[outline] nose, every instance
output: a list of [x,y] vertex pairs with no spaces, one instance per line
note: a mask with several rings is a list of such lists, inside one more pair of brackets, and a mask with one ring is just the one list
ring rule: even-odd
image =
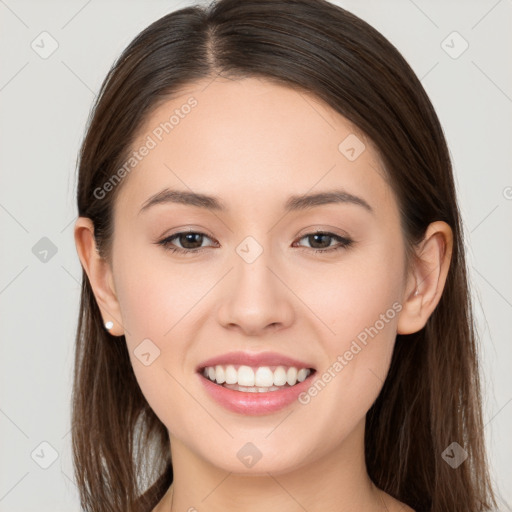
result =
[[285,270],[269,258],[267,252],[263,251],[254,261],[249,262],[236,255],[234,259],[234,268],[229,274],[220,293],[220,306],[217,311],[219,324],[228,329],[237,330],[247,336],[262,336],[268,332],[288,327],[292,324],[295,315],[293,300],[294,295],[290,288],[292,283],[288,283]]

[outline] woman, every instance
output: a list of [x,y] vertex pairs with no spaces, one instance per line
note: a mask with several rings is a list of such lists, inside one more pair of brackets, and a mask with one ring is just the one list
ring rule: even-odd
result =
[[208,7],[189,7],[162,17],[137,36],[110,71],[99,94],[80,155],[75,243],[84,270],[77,340],[72,434],[75,468],[83,509],[96,511],[259,510],[488,511],[495,503],[487,471],[482,428],[479,378],[461,226],[449,154],[440,124],[422,85],[400,54],[383,36],[356,16],[323,0],[220,1]]

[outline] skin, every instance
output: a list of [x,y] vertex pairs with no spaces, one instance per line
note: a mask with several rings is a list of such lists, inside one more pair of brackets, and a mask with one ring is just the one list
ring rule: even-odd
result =
[[[112,265],[96,255],[91,220],[79,217],[74,228],[78,255],[87,273],[105,322],[113,321],[112,335],[124,335],[137,379],[148,402],[169,431],[175,481],[154,511],[268,511],[405,511],[411,509],[373,486],[367,474],[364,459],[364,417],[377,397],[387,373],[397,333],[412,333],[422,328],[439,301],[444,286],[452,249],[452,233],[444,222],[431,223],[416,251],[418,259],[408,268],[396,197],[388,184],[376,149],[342,116],[313,96],[256,78],[232,80],[220,78],[190,85],[154,110],[146,120],[133,147],[138,148],[155,127],[193,95],[199,103],[125,178],[115,204]],[[195,371],[195,366],[211,357],[234,350],[275,351],[310,362],[319,376],[350,348],[352,341],[397,302],[402,308],[307,405],[296,402],[279,412],[256,417],[229,412],[208,397]],[[219,196],[230,209],[224,214],[186,205],[168,204],[155,206],[138,214],[146,199],[166,187]],[[282,208],[288,196],[329,190],[339,187],[368,201],[374,213],[356,204],[332,204],[285,214]],[[208,236],[187,246],[206,248],[200,253],[185,255],[168,252],[154,242],[189,228]],[[367,146],[357,159],[351,162],[337,149],[341,141],[354,132]],[[306,236],[316,229],[351,238],[353,245],[330,253],[314,253],[315,248],[338,246],[338,238],[319,240]],[[160,349],[160,356],[145,367],[134,354],[134,349],[147,337]],[[264,250],[250,265],[235,250],[246,236],[252,236]],[[237,458],[238,450],[251,441],[263,455],[250,469]],[[174,239],[174,247],[186,247],[186,238]]]

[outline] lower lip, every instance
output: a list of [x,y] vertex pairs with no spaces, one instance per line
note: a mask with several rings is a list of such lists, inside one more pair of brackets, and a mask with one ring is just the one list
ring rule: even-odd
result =
[[238,413],[246,415],[262,415],[272,413],[281,410],[295,401],[302,392],[306,391],[311,384],[311,379],[316,372],[312,372],[305,380],[290,387],[286,387],[281,390],[265,392],[245,392],[233,390],[224,387],[213,382],[200,373],[198,373],[200,379],[209,395],[219,404],[229,410]]

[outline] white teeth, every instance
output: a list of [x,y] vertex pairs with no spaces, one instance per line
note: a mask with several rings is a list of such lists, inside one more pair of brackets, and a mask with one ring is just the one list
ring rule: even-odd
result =
[[290,385],[292,385],[296,383],[297,379],[297,374],[298,372],[296,368],[294,367],[289,367],[287,373],[287,383]]
[[304,381],[309,374],[307,369],[300,369],[298,372],[297,376],[297,380],[300,382]]
[[287,372],[285,368],[281,366],[280,366],[276,368],[277,369],[273,372],[274,374],[274,385],[279,386],[284,386],[287,382]]
[[234,389],[247,392],[264,392],[276,390],[285,387],[293,386],[298,382],[304,381],[311,373],[310,369],[302,368],[278,366],[273,370],[269,367],[265,366],[254,368],[244,365],[239,366],[238,370],[232,365],[217,365],[214,367],[208,367],[203,370],[203,375],[212,381],[221,384],[230,389]]
[[250,367],[241,365],[238,370],[238,384],[241,386],[246,386],[250,387],[254,386],[255,382],[255,377],[253,369]]
[[222,366],[218,365],[215,368],[215,374],[214,378],[219,384],[224,383],[226,379],[224,369]]
[[[256,372],[255,377],[255,385],[259,387],[269,387],[274,385],[274,373],[267,367],[259,367]],[[239,384],[243,384],[240,381]]]
[[240,386],[236,384],[228,385],[224,384],[223,388],[224,387],[237,391],[250,392],[267,392],[276,391],[282,389],[282,388],[278,386],[264,387],[250,387]]
[[[236,384],[238,380],[238,373],[236,369],[232,365],[228,365],[225,370],[225,380],[226,384]],[[212,379],[210,380],[214,380],[216,379]]]

